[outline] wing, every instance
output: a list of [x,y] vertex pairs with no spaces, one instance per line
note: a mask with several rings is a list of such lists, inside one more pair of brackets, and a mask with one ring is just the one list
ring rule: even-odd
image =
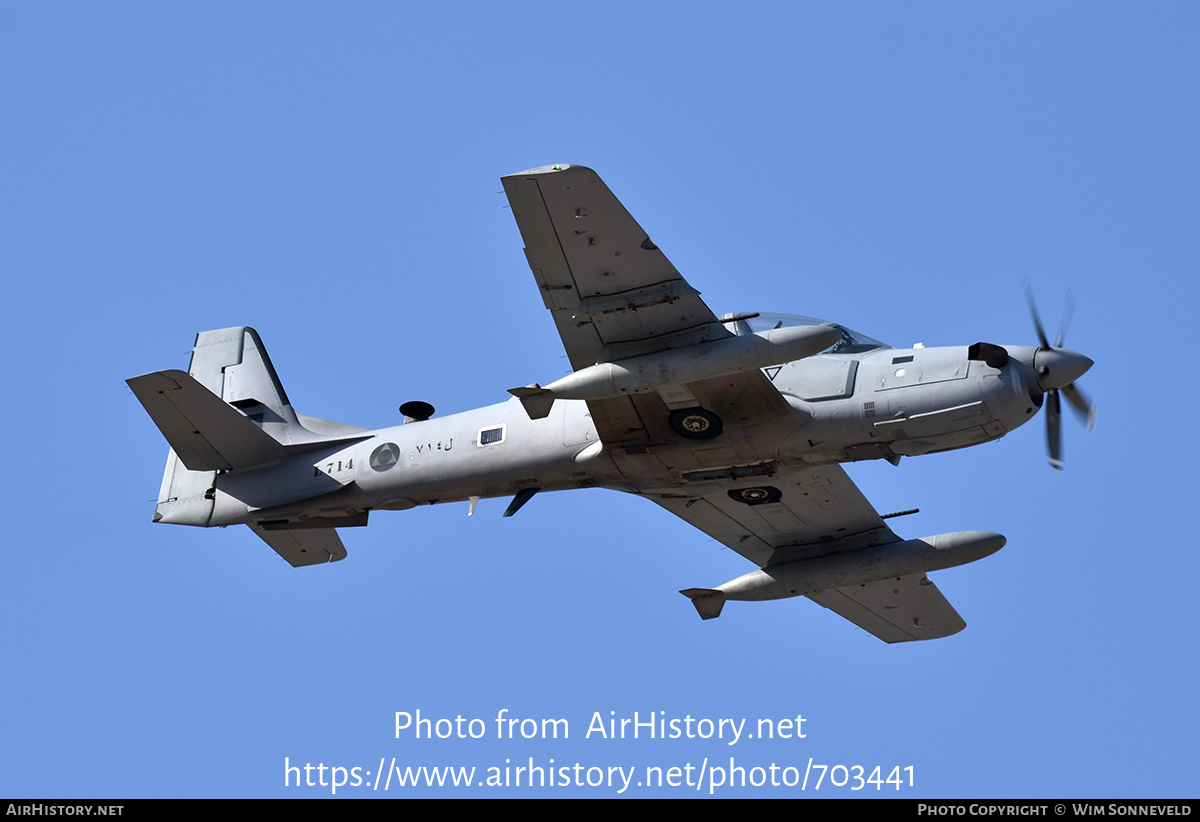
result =
[[854,623],[886,642],[891,643],[939,638],[956,633],[965,628],[966,623],[924,573],[895,579],[827,591],[809,596],[812,600]]
[[678,493],[647,494],[652,500],[751,561],[760,568],[899,540],[838,464],[817,466],[778,468],[770,475],[744,479],[731,478],[705,482],[703,489],[689,495],[685,487]]
[[[706,483],[703,491],[693,494],[648,495],[652,500],[761,567],[765,567],[900,541],[839,465],[785,468],[771,475],[750,480],[729,479]],[[966,627],[963,620],[924,573],[810,594],[810,598],[888,643],[935,638],[954,634]],[[704,619],[719,615],[721,605],[704,602],[708,589],[690,589],[684,593],[694,600]]]
[[[733,336],[680,274],[593,170],[581,166],[555,165],[506,176],[501,180],[525,244],[525,252],[547,308],[551,311],[573,369]],[[588,402],[601,440],[611,443],[651,438],[657,421],[667,418],[668,409],[702,406],[716,412],[734,405],[739,419],[762,421],[789,413],[788,405],[757,368],[730,378],[703,380],[683,386],[660,386],[660,393]]]
[[551,310],[574,370],[598,363],[698,342],[732,336],[699,297],[699,292],[689,285],[593,170],[581,166],[561,165],[544,167],[504,177],[502,181],[525,244],[525,252],[547,308]]

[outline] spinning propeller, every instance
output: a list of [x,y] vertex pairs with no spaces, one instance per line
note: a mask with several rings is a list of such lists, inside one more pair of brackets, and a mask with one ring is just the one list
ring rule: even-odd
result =
[[[1048,397],[1047,414],[1047,439],[1050,465],[1053,469],[1060,472],[1063,466],[1061,455],[1061,401],[1059,395],[1060,389],[1070,404],[1081,416],[1090,430],[1095,426],[1095,406],[1074,383],[1092,366],[1093,361],[1085,356],[1063,348],[1066,325],[1073,308],[1073,302],[1069,301],[1055,346],[1050,345],[1036,307],[1031,289],[1026,287],[1026,295],[1040,344],[1033,357],[1032,364],[1037,387]],[[1042,400],[1039,395],[1034,401]]]

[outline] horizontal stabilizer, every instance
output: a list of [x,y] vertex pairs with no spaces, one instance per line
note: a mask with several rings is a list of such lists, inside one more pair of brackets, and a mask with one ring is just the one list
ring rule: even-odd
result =
[[689,597],[702,619],[706,620],[719,617],[726,601],[724,593],[718,590],[710,589],[690,588],[679,592],[685,596]]
[[185,466],[192,471],[228,470],[253,467],[280,461],[290,455],[288,449],[255,425],[245,416],[188,374],[178,370],[167,370],[143,375],[126,381]]
[[294,530],[267,530],[251,524],[251,529],[285,560],[294,567],[300,567],[338,561],[346,557],[347,553],[336,530],[332,528],[325,528]]

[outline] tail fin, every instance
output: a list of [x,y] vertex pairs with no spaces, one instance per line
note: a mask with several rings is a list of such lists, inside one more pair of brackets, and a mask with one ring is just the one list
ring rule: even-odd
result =
[[[290,403],[258,333],[250,327],[235,327],[221,330],[198,333],[188,374],[227,403],[237,409],[255,425],[278,442],[286,445],[328,440],[328,436],[317,434],[304,427]],[[341,425],[350,433],[362,433],[362,429]]]
[[217,470],[247,469],[280,461],[293,455],[341,441],[353,441],[369,434],[364,429],[302,417],[293,410],[257,332],[245,326],[198,333],[188,374],[175,370],[155,372],[126,381],[171,445],[155,515],[155,522],[208,526],[214,503]]

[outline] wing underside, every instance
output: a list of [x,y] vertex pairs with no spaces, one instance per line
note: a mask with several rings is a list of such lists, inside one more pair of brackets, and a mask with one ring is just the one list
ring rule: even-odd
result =
[[[692,495],[671,492],[648,497],[762,568],[900,541],[840,467],[828,465],[777,470],[774,474],[742,479],[730,478],[712,482]],[[966,623],[924,573],[810,593],[808,597],[887,643],[939,638],[959,632]],[[690,589],[684,593],[695,601],[702,616],[709,619],[720,613],[721,598],[707,602],[701,597],[714,591]]]
[[269,530],[257,525],[250,525],[251,529],[286,561],[294,567],[299,567],[338,561],[347,557],[347,552],[335,528],[319,528],[292,530]]
[[[690,472],[705,483],[690,493],[687,487],[658,494],[647,494],[652,500],[761,567],[765,567],[899,540],[839,465],[827,465],[795,468],[762,463],[741,468],[744,478],[735,476],[707,479],[705,472]],[[738,467],[724,469],[736,476]]]
[[526,255],[547,308],[552,312],[573,368],[577,370],[595,363],[660,351],[694,342],[730,336],[728,331],[598,176],[588,168],[564,165],[540,168],[501,178],[524,242]]
[[826,591],[808,596],[812,600],[842,616],[885,642],[892,643],[939,638],[960,632],[967,624],[924,573]]

